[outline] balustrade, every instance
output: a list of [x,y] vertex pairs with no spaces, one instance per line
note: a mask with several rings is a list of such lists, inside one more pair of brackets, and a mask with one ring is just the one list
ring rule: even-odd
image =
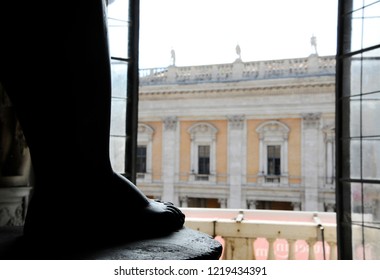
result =
[[318,75],[335,74],[335,56],[328,56],[320,57],[311,55],[311,56],[304,58],[277,60],[259,61],[247,62],[235,61],[234,63],[213,65],[187,66],[182,67],[172,66],[162,68],[140,69],[140,85],[156,85],[163,84],[186,83],[212,82],[227,81],[265,79],[295,77],[300,77],[310,75]]
[[255,259],[262,260],[294,260],[337,259],[336,232],[336,228],[335,213],[295,211],[253,210],[218,209],[186,208],[181,209],[187,215],[185,226],[206,233],[221,241],[223,248],[222,259],[243,260]]

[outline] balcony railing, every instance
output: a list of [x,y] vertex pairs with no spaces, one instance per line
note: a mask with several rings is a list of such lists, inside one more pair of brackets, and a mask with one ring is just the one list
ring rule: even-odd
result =
[[216,209],[194,208],[181,208],[186,216],[185,226],[208,234],[219,240],[223,245],[223,252],[222,259],[233,260],[301,260],[328,259],[333,260],[337,259],[336,224],[336,213],[293,211],[254,210]]

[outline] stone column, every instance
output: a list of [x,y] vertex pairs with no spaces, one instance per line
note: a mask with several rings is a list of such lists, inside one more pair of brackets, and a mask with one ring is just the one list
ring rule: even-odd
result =
[[326,212],[335,212],[335,204],[333,203],[325,203]]
[[318,145],[320,120],[321,114],[319,113],[308,113],[302,115],[303,120],[302,125],[302,171],[303,183],[305,190],[305,194],[304,211],[318,211],[318,187],[319,161],[318,163],[319,155],[319,143]]
[[334,163],[335,159],[334,152],[335,140],[335,136],[332,132],[332,130],[325,132],[325,137],[326,157],[326,163],[325,161],[326,169],[326,174],[325,172],[326,179],[325,183],[329,184],[333,184],[334,180],[335,173],[334,172],[335,167]]
[[228,166],[229,182],[230,190],[229,203],[228,208],[242,208],[242,177],[245,173],[243,169],[244,165],[245,153],[245,149],[243,137],[245,137],[244,132],[244,123],[245,117],[241,115],[234,115],[232,116],[228,116],[229,123],[228,138]]
[[187,206],[188,208],[188,197],[186,196],[181,196],[180,198],[179,196],[180,203],[180,207],[186,208]]
[[163,185],[163,189],[162,200],[165,201],[171,202],[177,205],[179,204],[178,198],[175,197],[175,193],[174,186],[176,165],[175,167],[176,160],[176,156],[177,148],[176,150],[177,143],[176,139],[178,122],[176,116],[169,116],[171,117],[166,117],[163,121],[164,128],[163,133],[163,156],[162,167],[163,179],[162,177]]
[[227,199],[221,198],[223,199],[218,199],[219,205],[220,203],[220,208],[223,208],[221,209],[226,208],[227,208]]
[[257,201],[253,200],[249,200],[247,201],[248,207],[248,209],[256,209],[257,207]]
[[294,202],[292,203],[293,209],[293,211],[301,211],[301,203],[299,202]]

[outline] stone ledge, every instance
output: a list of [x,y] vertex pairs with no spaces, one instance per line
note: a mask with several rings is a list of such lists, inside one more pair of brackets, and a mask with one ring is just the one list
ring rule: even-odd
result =
[[[188,228],[184,228],[167,236],[152,239],[140,240],[112,246],[78,252],[71,255],[65,255],[62,259],[77,259],[100,260],[218,260],[222,253],[222,246],[219,242],[208,235]],[[36,251],[37,257],[31,252],[24,252],[26,248],[20,245],[20,239],[22,235],[22,227],[0,227],[0,259],[41,259]]]

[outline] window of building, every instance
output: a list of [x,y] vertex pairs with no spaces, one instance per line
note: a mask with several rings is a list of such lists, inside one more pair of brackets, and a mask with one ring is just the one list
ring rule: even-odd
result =
[[204,181],[215,182],[216,168],[216,135],[218,130],[211,124],[207,123],[197,123],[189,128],[188,131],[190,133],[191,143],[191,162],[190,181]]
[[278,121],[269,121],[260,125],[256,130],[260,139],[259,146],[260,159],[259,166],[260,169],[258,183],[275,183],[288,184],[288,168],[287,164],[288,154],[288,136],[290,129],[284,124]]
[[281,146],[279,145],[270,145],[268,146],[267,147],[267,161],[268,166],[267,168],[269,177],[270,176],[277,176],[281,175]]
[[199,146],[198,147],[198,180],[202,180],[202,177],[205,178],[210,174],[210,146],[208,145],[201,145]]
[[139,1],[127,0],[107,0],[108,32],[111,60],[112,96],[111,124],[110,143],[111,148],[117,147],[117,150],[111,150],[114,159],[113,164],[114,170],[122,174],[135,183],[136,179],[137,126],[138,114],[138,63],[139,23]]
[[[145,146],[139,146],[137,147],[136,164],[136,169],[138,174],[141,173],[143,174],[146,173],[147,152],[147,147]],[[139,178],[139,175],[138,176]]]
[[153,137],[154,132],[153,128],[145,124],[139,123],[137,131],[138,133],[137,138],[136,161],[136,174],[138,182],[151,182],[152,178],[152,157],[153,153],[152,149]]
[[218,199],[210,198],[199,198],[189,197],[187,200],[187,207],[198,208],[219,208],[221,207],[220,203]]

